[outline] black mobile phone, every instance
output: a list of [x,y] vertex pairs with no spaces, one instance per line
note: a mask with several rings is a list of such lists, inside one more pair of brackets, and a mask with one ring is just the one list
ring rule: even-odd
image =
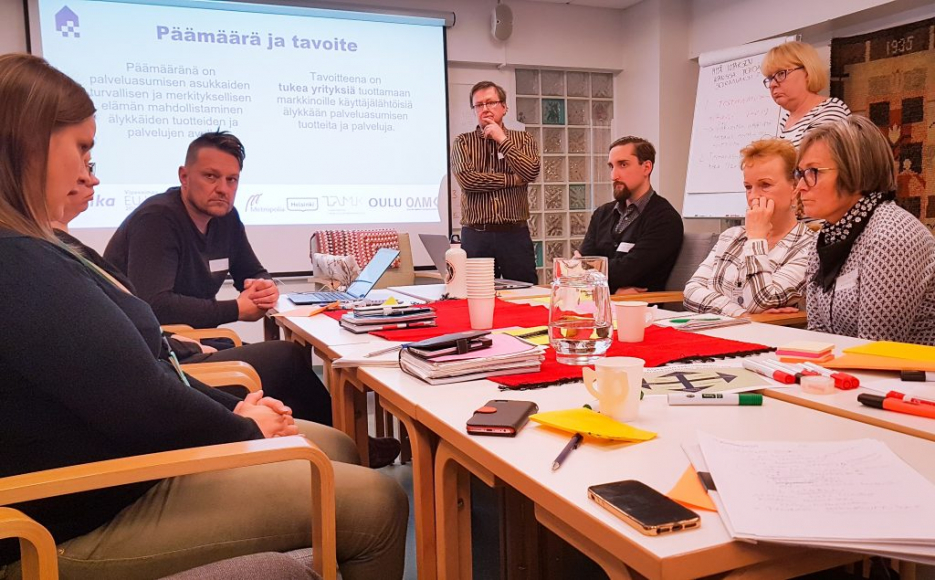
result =
[[491,400],[484,406],[476,410],[473,415],[467,422],[466,429],[469,434],[478,435],[495,435],[513,437],[528,421],[530,416],[539,411],[536,403],[528,401],[506,400]]
[[590,498],[642,533],[648,535],[658,535],[664,533],[696,528],[700,526],[700,518],[697,513],[683,506],[640,481],[626,480],[591,486],[587,489]]

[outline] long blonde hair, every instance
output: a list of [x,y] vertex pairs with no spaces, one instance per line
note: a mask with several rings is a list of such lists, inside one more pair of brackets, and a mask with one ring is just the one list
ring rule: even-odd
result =
[[50,219],[46,198],[46,179],[49,161],[48,155],[51,136],[55,130],[82,122],[95,114],[95,108],[86,91],[75,81],[40,58],[31,55],[15,54],[0,55],[0,226],[29,236],[55,240],[49,225]]

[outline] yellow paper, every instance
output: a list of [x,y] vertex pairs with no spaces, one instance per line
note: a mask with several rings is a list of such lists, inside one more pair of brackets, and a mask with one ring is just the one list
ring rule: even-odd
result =
[[687,507],[712,511],[717,511],[715,505],[701,483],[697,473],[693,466],[689,465],[679,480],[667,495],[669,498],[674,500]]
[[924,361],[915,361],[891,357],[877,356],[861,354],[845,354],[832,360],[822,363],[821,366],[830,369],[855,369],[900,371],[905,370],[914,370],[935,372],[935,361],[928,362]]
[[546,331],[541,334],[537,334],[536,336],[523,337],[524,340],[537,345],[549,345],[549,338],[547,330],[548,326],[540,326],[538,327],[522,328],[506,330],[501,331],[501,332],[515,336],[520,336],[531,333],[541,331]]
[[272,315],[274,317],[290,317],[294,318],[301,317],[308,317],[317,315],[335,306],[333,305],[329,305],[319,306],[321,305],[304,306],[289,310],[288,311],[278,312]]
[[535,414],[530,417],[531,420],[546,426],[551,427],[571,433],[579,433],[592,437],[611,440],[636,442],[649,440],[655,437],[655,433],[642,430],[614,420],[607,416],[585,408],[577,408],[568,410],[556,411]]
[[396,298],[391,296],[385,300],[382,304],[382,306],[390,306],[399,304],[399,302],[395,299]]
[[913,344],[885,341],[879,341],[855,347],[844,349],[845,353],[881,356],[909,360],[931,362],[935,362],[935,347]]

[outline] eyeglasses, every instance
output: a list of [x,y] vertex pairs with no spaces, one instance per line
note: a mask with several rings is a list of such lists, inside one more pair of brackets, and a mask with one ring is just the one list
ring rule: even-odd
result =
[[778,85],[785,81],[789,73],[790,73],[796,70],[804,69],[804,67],[800,66],[794,68],[776,71],[773,75],[763,78],[763,84],[768,90],[772,82],[775,81]]
[[96,171],[96,162],[91,161],[87,163],[87,167],[88,171],[91,176],[94,176]]
[[836,168],[823,168],[813,167],[811,168],[802,169],[796,168],[793,172],[794,183],[797,183],[804,178],[807,187],[814,187],[817,183],[819,173],[827,171],[832,171]]
[[489,101],[491,102],[476,103],[472,105],[472,109],[476,111],[486,109],[492,109],[499,105],[503,105],[503,101]]

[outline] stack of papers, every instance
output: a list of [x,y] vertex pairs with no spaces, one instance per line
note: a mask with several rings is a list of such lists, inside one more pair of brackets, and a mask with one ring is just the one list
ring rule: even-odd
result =
[[896,455],[882,442],[870,439],[822,442],[767,442],[723,440],[706,433],[699,433],[700,452],[687,451],[698,472],[709,472],[715,488],[709,491],[730,534],[737,539],[839,549],[879,555],[935,565],[935,486]]
[[833,358],[833,354],[834,344],[830,343],[814,341],[795,341],[779,346],[776,353],[782,362],[790,362],[794,363],[805,362],[810,362],[818,364],[826,362]]
[[362,315],[356,312],[350,312],[342,316],[339,321],[341,327],[356,334],[361,334],[375,331],[422,327],[423,326],[436,326],[436,313],[432,308],[415,306],[409,308],[387,311],[386,313]]
[[493,376],[539,372],[544,355],[544,348],[507,334],[491,334],[491,347],[460,354],[453,354],[424,359],[406,348],[400,351],[399,362],[401,369],[431,384],[443,384],[481,379]]

